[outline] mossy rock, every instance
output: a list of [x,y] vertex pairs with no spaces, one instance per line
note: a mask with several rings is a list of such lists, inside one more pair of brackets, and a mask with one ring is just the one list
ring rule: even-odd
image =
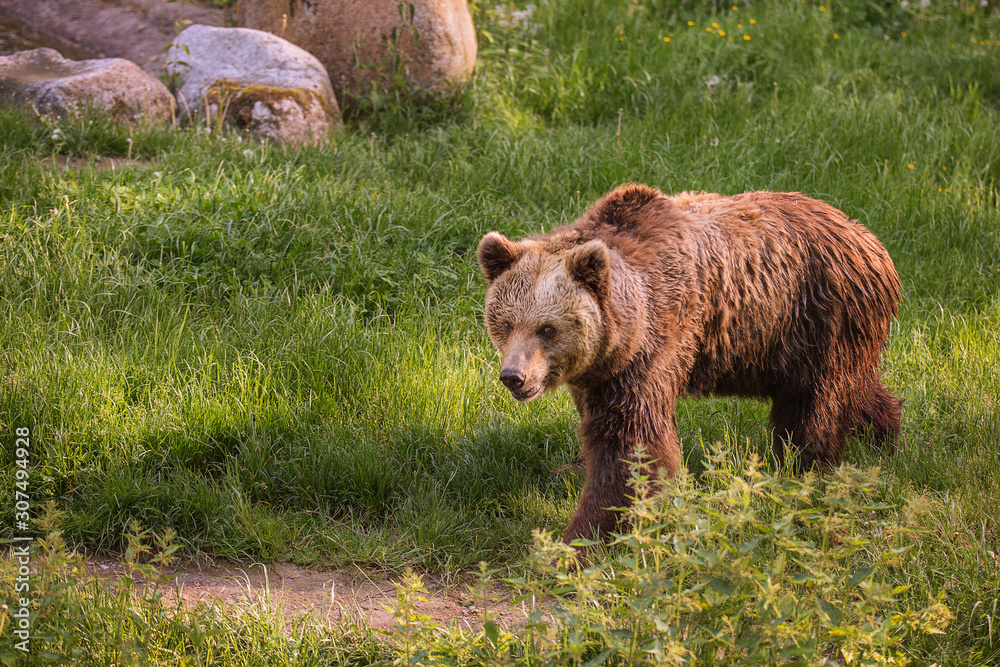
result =
[[177,94],[183,115],[189,118],[200,117],[213,126],[225,121],[258,137],[281,143],[311,143],[324,140],[331,125],[339,120],[340,110],[324,68],[314,57],[288,42],[268,33],[240,28],[213,28],[205,26],[192,26],[181,32],[168,55],[168,74],[178,82]]

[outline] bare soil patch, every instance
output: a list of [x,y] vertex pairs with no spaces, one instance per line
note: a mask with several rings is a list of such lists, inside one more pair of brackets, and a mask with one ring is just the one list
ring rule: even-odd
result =
[[[394,580],[370,576],[361,569],[336,569],[305,567],[289,563],[241,565],[219,563],[208,565],[194,563],[162,570],[177,586],[166,587],[165,598],[173,601],[176,589],[188,605],[222,603],[228,607],[250,607],[269,602],[269,607],[290,621],[307,614],[333,625],[347,619],[366,623],[374,629],[387,630],[395,626],[395,620],[387,608],[396,600],[397,592]],[[484,608],[483,600],[472,595],[464,585],[448,586],[423,578],[427,592],[417,604],[418,611],[431,617],[444,626],[454,623],[464,629],[478,629],[487,618],[505,627],[513,627],[525,621],[526,611],[512,603],[512,592],[500,585],[494,587]],[[104,557],[92,557],[88,563],[94,574],[110,581],[116,581],[126,571],[120,561]]]

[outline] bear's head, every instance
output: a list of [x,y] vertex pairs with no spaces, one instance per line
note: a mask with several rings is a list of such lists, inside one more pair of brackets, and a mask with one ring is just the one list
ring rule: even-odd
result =
[[517,400],[526,402],[575,378],[587,371],[599,357],[605,334],[601,305],[610,290],[610,258],[607,246],[600,240],[564,245],[532,239],[514,242],[494,231],[483,236],[478,248],[478,258],[489,284],[486,295],[485,320],[490,338],[503,356],[500,380]]

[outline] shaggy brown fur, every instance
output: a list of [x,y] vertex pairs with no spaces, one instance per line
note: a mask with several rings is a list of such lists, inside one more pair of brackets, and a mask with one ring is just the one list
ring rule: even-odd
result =
[[627,506],[628,460],[639,443],[669,477],[682,464],[674,410],[677,398],[684,394],[770,397],[775,456],[782,462],[786,444],[795,443],[798,470],[837,465],[850,434],[864,435],[876,445],[894,449],[902,405],[880,382],[879,364],[900,296],[900,281],[887,251],[868,230],[825,203],[794,193],[752,192],[732,197],[690,193],[668,196],[646,186],[633,184],[619,187],[592,206],[580,220],[543,236],[514,242],[492,231],[481,240],[478,257],[488,280],[485,317],[490,336],[504,357],[501,379],[517,399],[526,401],[566,383],[581,417],[580,433],[586,476],[581,501],[563,539],[600,535],[615,527],[618,514],[605,508]]

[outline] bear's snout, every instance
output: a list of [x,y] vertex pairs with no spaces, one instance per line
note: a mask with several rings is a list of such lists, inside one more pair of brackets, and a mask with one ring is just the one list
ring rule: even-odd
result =
[[529,381],[528,377],[520,370],[516,368],[506,367],[501,370],[500,376],[500,380],[506,387],[514,398],[520,402],[526,402],[535,398],[541,394],[545,388],[543,381],[525,386]]
[[501,382],[512,392],[519,390],[523,387],[525,379],[524,375],[516,370],[512,369],[502,369],[499,377]]

